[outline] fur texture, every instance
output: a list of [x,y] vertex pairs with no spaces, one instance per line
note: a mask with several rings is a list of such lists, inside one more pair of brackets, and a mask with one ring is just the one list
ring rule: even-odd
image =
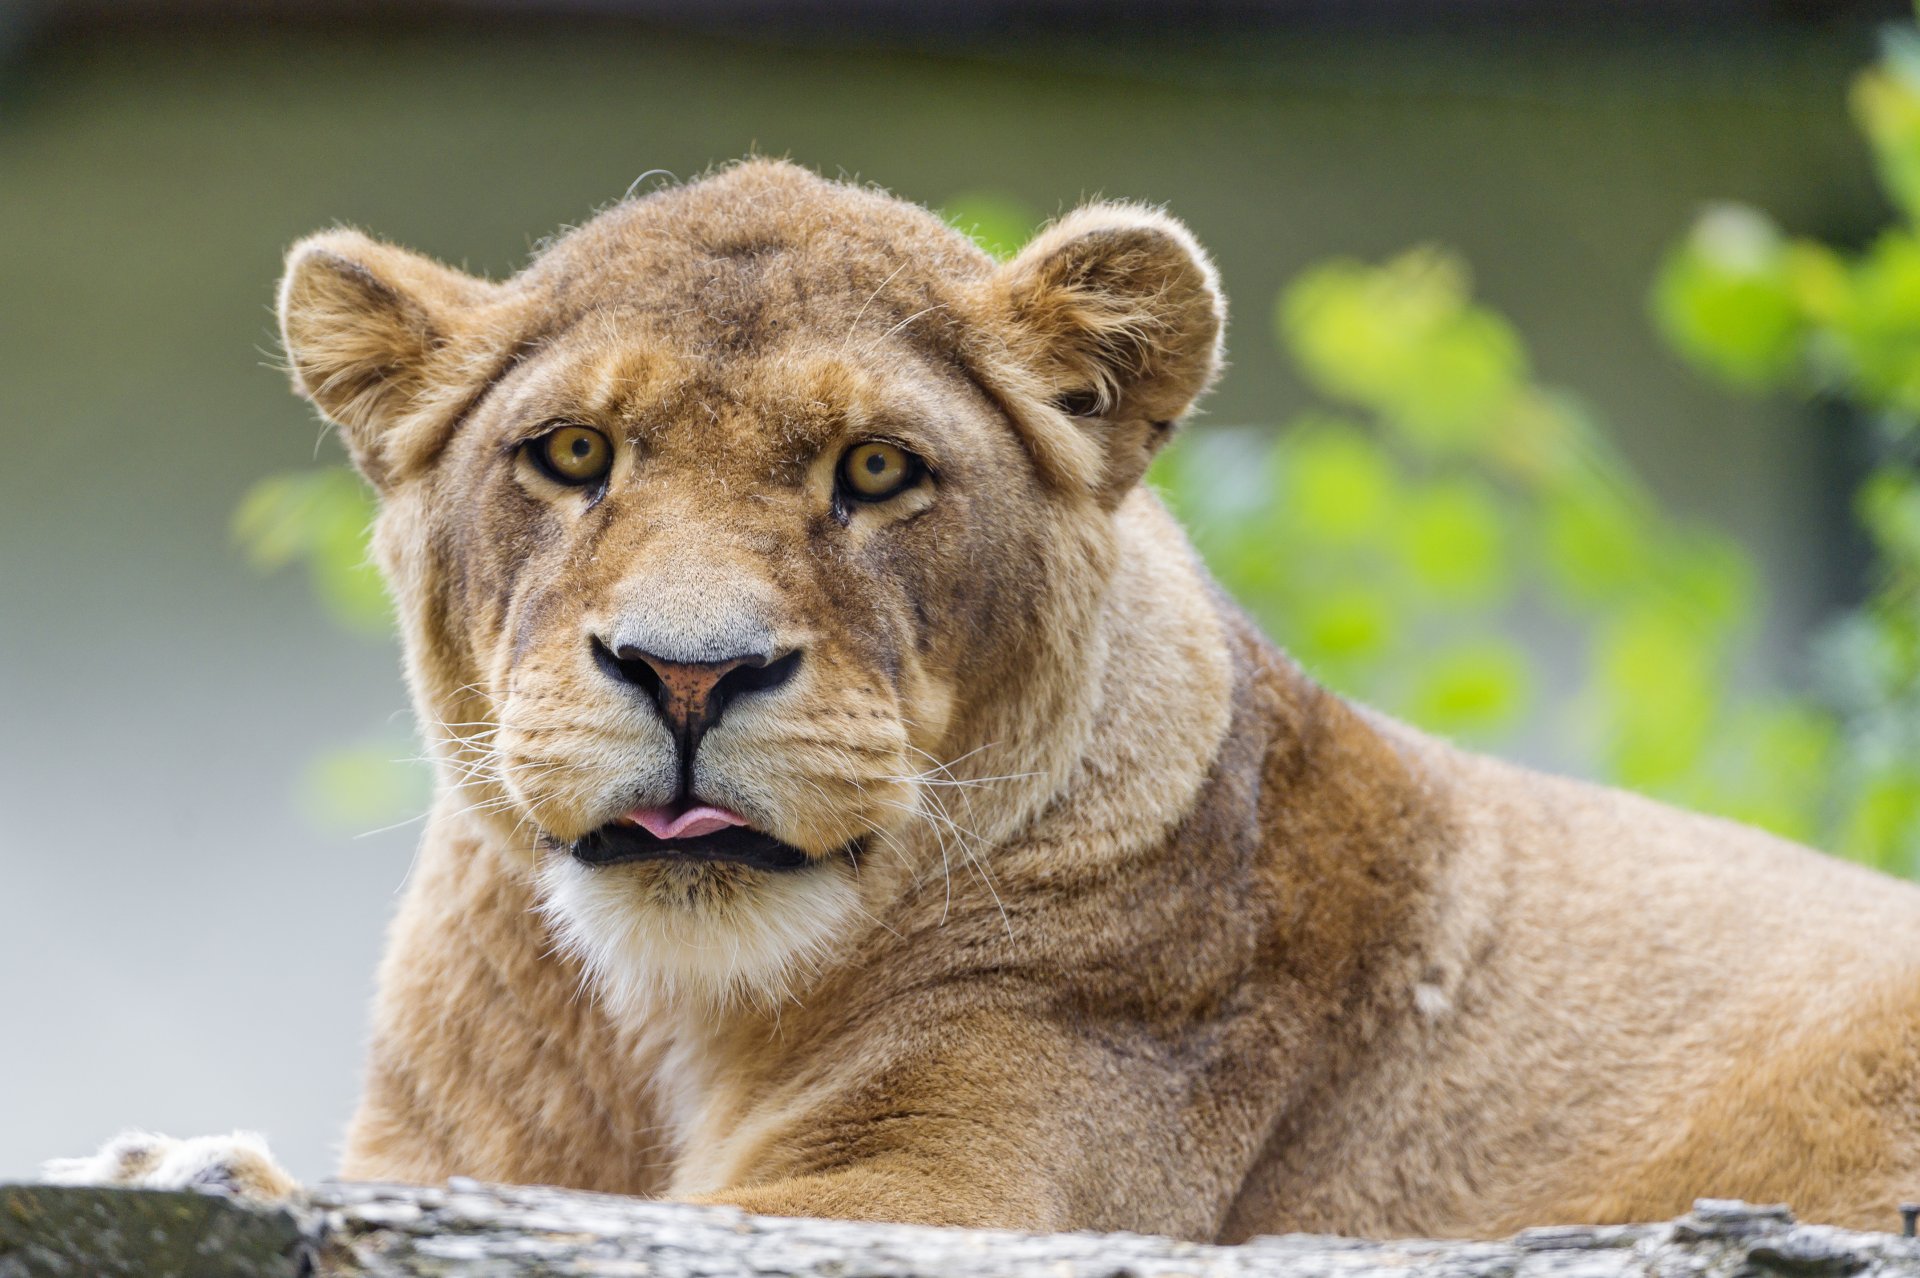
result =
[[[1463,753],[1317,689],[1220,597],[1139,475],[1218,368],[1224,311],[1214,270],[1186,230],[1158,211],[1102,204],[1071,214],[1002,266],[916,206],[757,160],[602,212],[505,283],[480,282],[346,231],[314,237],[291,251],[281,313],[297,386],[335,420],[384,501],[376,545],[399,602],[417,710],[442,760],[441,795],[384,960],[365,1094],[342,1168],[348,1176],[433,1182],[451,1174],[733,1203],[755,1211],[1045,1229],[1120,1228],[1227,1241],[1273,1231],[1486,1236],[1533,1223],[1668,1218],[1702,1194],[1788,1201],[1808,1217],[1884,1228],[1920,1179],[1920,892],[1747,829]],[[699,793],[807,853],[805,869],[577,864],[562,845],[637,803],[665,803],[685,768]],[[686,761],[651,705],[595,661],[594,644],[627,633],[681,652],[730,654],[749,641],[800,655],[789,682],[735,699]],[[603,489],[568,489],[537,473],[523,444],[563,421],[603,431],[616,455]],[[927,475],[887,502],[848,505],[834,476],[849,447],[878,438],[925,458]]]

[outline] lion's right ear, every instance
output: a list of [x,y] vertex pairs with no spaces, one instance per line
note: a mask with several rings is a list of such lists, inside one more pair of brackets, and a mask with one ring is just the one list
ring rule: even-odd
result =
[[341,229],[308,237],[291,248],[278,294],[279,324],[295,388],[340,427],[354,463],[378,488],[387,489],[404,474],[408,457],[406,421],[435,385],[434,364],[467,312],[484,303],[498,287],[421,256]]

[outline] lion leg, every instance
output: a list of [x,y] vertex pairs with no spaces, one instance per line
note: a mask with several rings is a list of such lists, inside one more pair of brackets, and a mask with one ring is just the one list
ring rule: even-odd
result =
[[1179,1141],[1168,1117],[1165,1098],[1180,1093],[1162,1058],[1085,1041],[1034,1016],[999,1011],[940,1019],[937,1047],[902,1023],[888,1027],[898,1036],[886,1051],[848,1045],[849,1072],[686,1139],[691,1155],[682,1162],[664,1196],[699,1203],[731,1205],[756,1214],[1051,1231],[1121,1227],[1193,1238],[1213,1237],[1225,1194],[1245,1173],[1220,1167],[1220,1139]]
[[774,1182],[680,1199],[694,1204],[732,1206],[756,1215],[804,1217],[955,1227],[1016,1229],[1032,1232],[1056,1232],[1072,1226],[1045,1186],[1017,1186],[991,1172],[977,1180],[904,1174],[898,1168],[857,1166],[818,1174],[791,1177]]

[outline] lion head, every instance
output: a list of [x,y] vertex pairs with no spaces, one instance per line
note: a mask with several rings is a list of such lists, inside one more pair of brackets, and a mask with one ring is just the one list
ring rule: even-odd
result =
[[[442,760],[440,821],[478,822],[531,873],[556,932],[608,994],[773,992],[911,882],[1026,821],[1063,785],[1098,700],[1099,615],[1119,548],[1115,527],[1151,458],[1216,372],[1225,312],[1211,265],[1182,225],[1153,209],[1098,203],[1063,218],[1003,265],[922,208],[783,163],[752,160],[690,184],[623,201],[549,243],[511,280],[488,282],[347,230],[317,234],[292,248],[278,300],[294,384],[333,422],[381,501],[374,546],[399,608],[417,711]],[[974,800],[986,777],[1009,781]]]

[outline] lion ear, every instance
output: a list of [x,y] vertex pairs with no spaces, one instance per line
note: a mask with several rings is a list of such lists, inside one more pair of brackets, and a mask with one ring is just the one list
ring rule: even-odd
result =
[[279,324],[295,388],[340,427],[354,463],[378,488],[390,488],[408,470],[406,419],[435,386],[434,365],[465,314],[485,301],[498,287],[418,255],[341,229],[310,236],[290,249],[278,294]]
[[1051,391],[1052,406],[1094,437],[1104,455],[1103,471],[1095,486],[1112,506],[1136,483],[1176,424],[1211,383],[1221,365],[1226,306],[1212,262],[1185,226],[1165,213],[1140,206],[1106,203],[1082,207],[1043,232],[1000,271],[999,284],[1026,360]]

